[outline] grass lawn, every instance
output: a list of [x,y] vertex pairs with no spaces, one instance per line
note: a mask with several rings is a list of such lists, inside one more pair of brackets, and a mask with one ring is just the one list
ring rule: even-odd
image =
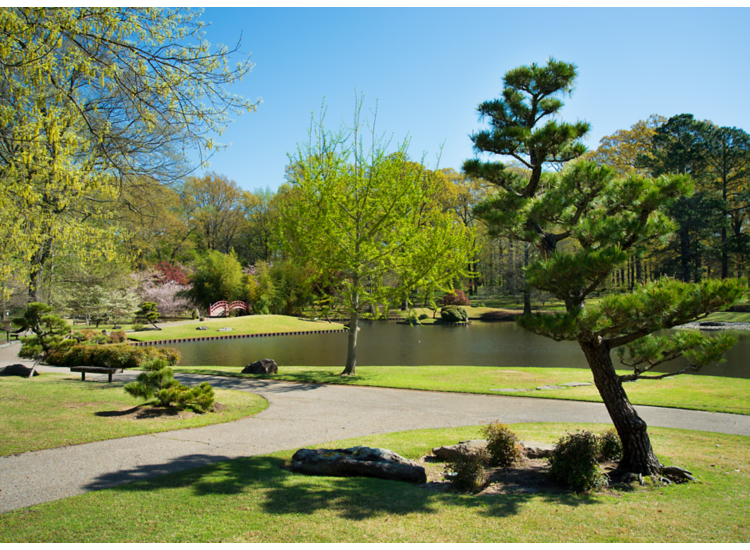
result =
[[32,379],[16,377],[0,377],[0,456],[95,441],[187,428],[198,427],[232,421],[258,413],[268,406],[267,400],[246,392],[215,389],[216,402],[228,406],[227,410],[217,413],[196,414],[188,412],[161,415],[156,417],[135,418],[132,409],[143,402],[128,395],[121,389],[125,382],[80,381],[80,375],[43,374]]
[[[203,336],[236,335],[285,332],[301,332],[319,330],[339,330],[345,328],[341,324],[316,321],[281,315],[254,315],[230,318],[221,318],[207,319],[201,322],[197,320],[165,327],[159,331],[147,331],[128,333],[129,338],[140,341],[151,341],[171,339],[193,338]],[[196,330],[200,326],[206,326],[208,330],[202,331]],[[221,328],[231,328],[231,331],[217,331]]]
[[[0,515],[0,543],[42,542],[159,543],[188,542],[462,542],[611,542],[670,543],[750,542],[750,476],[748,465],[750,438],[688,431],[650,428],[652,442],[662,463],[689,468],[700,482],[662,487],[651,486],[615,489],[593,494],[518,492],[469,495],[437,490],[433,487],[365,478],[310,477],[283,470],[295,450],[234,460],[31,507]],[[389,448],[413,460],[428,454],[433,447],[479,436],[477,427],[455,429],[414,431],[359,438],[321,445],[328,448],[365,445]],[[520,424],[511,427],[523,438],[554,443],[567,430],[585,428],[600,432],[605,425]]]
[[[572,387],[556,390],[534,390],[539,386],[578,382],[593,382],[591,372],[587,369],[519,367],[414,366],[404,367],[356,366],[357,375],[352,377],[339,376],[344,367],[280,367],[279,374],[266,376],[241,374],[242,367],[174,367],[174,372],[181,372],[253,378],[265,378],[298,382],[369,386],[468,393],[473,393],[602,402],[595,386]],[[750,414],[750,380],[699,375],[682,375],[671,379],[638,381],[624,385],[633,404],[742,414]],[[526,389],[534,391],[514,392],[507,389]],[[622,375],[631,371],[620,371]]]

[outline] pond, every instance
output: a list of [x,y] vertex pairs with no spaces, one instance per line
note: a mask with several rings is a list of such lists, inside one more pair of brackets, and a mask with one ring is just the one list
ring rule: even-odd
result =
[[[464,365],[469,366],[524,366],[570,368],[588,368],[582,352],[576,342],[557,342],[520,329],[512,322],[483,323],[474,321],[470,326],[410,326],[389,322],[361,323],[357,352],[357,366],[378,366]],[[346,358],[347,333],[333,333],[239,339],[208,342],[189,342],[169,345],[179,350],[182,355],[181,365],[205,365],[242,366],[262,358],[272,358],[281,366],[344,366]],[[735,331],[739,343],[727,353],[727,363],[707,366],[701,374],[743,378],[750,378],[747,358],[750,357],[750,331]],[[620,365],[613,354],[616,366]]]

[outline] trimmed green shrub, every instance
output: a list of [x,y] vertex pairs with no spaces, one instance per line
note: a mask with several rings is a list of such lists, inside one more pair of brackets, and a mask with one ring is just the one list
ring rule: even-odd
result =
[[488,456],[485,451],[473,452],[467,449],[460,453],[448,466],[448,474],[446,477],[451,483],[456,490],[464,492],[478,492],[484,487],[487,481],[488,477],[484,467],[488,460]]
[[468,315],[467,311],[463,308],[456,306],[445,306],[441,308],[440,313],[442,321],[449,323],[459,323],[468,321]]
[[522,452],[518,437],[506,426],[498,422],[493,422],[482,429],[483,436],[488,440],[487,451],[489,458],[489,464],[495,466],[508,467],[515,463],[520,461],[522,457]]
[[125,344],[100,345],[80,344],[74,343],[59,346],[48,354],[45,361],[51,365],[71,367],[76,366],[97,366],[124,369],[141,367],[145,362],[160,358],[165,360],[167,364],[174,365],[180,360],[179,352],[172,348],[137,347]]
[[160,358],[146,362],[143,366],[144,371],[140,373],[135,382],[128,383],[124,386],[124,390],[133,397],[148,399],[155,398],[160,405],[166,407],[171,406],[181,409],[190,408],[199,412],[207,412],[214,403],[214,390],[206,381],[195,387],[185,386],[175,379],[172,369],[167,365],[165,360]]
[[425,313],[423,313],[418,316],[418,320],[424,320],[429,318],[429,315]]
[[119,331],[114,331],[109,334],[109,341],[112,343],[122,343],[127,341],[127,336],[125,332],[121,330],[117,330]]
[[143,324],[139,322],[136,322],[132,324],[132,330],[136,332],[143,331],[145,327],[144,326]]
[[598,438],[599,442],[599,459],[602,461],[612,461],[621,459],[623,451],[622,443],[615,429],[610,429],[601,433]]
[[564,486],[579,492],[585,492],[606,485],[607,477],[597,461],[600,451],[599,438],[594,434],[586,430],[572,434],[568,434],[560,439],[554,452],[549,459],[550,468],[549,473],[552,479]]

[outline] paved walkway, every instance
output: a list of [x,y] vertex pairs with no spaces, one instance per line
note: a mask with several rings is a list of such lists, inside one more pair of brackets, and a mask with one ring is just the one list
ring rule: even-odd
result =
[[[178,375],[179,380],[191,384],[206,379],[219,388],[249,391],[261,395],[270,402],[268,409],[251,418],[213,426],[118,439],[28,453],[0,458],[0,513],[11,510],[163,474],[239,457],[257,455],[329,441],[411,429],[453,427],[484,424],[497,419],[504,423],[533,422],[609,422],[608,414],[602,404],[541,399],[358,387],[311,385],[267,381],[204,377],[196,375]],[[750,435],[750,416],[745,416],[638,406],[638,410],[648,425]],[[0,367],[16,362],[17,346],[0,349]],[[69,372],[65,369],[44,367],[47,372]],[[126,372],[116,378],[132,378],[136,374]]]

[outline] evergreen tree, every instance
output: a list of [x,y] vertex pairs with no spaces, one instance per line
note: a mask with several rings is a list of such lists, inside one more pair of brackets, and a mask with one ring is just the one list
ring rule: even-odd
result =
[[[693,190],[689,175],[666,175],[652,179],[635,174],[617,179],[614,169],[579,160],[556,174],[533,172],[531,182],[508,176],[501,163],[484,163],[468,160],[464,167],[499,185],[498,194],[479,205],[476,212],[499,232],[537,246],[541,256],[526,269],[529,286],[548,292],[565,303],[566,313],[520,317],[522,327],[556,340],[577,340],[585,355],[600,394],[624,445],[619,470],[657,476],[663,468],[653,452],[645,422],[636,414],[622,385],[626,381],[650,378],[655,379],[695,370],[718,359],[734,342],[730,336],[711,338],[698,333],[683,333],[673,336],[651,336],[654,332],[696,320],[739,301],[747,289],[747,281],[729,280],[689,284],[665,278],[636,288],[628,295],[608,295],[598,304],[584,303],[594,291],[601,291],[614,269],[621,267],[632,253],[648,241],[669,236],[675,225],[665,213],[665,208]],[[549,122],[535,129],[543,117],[556,114],[562,104],[555,96],[571,90],[576,74],[574,66],[551,60],[546,67],[522,67],[506,73],[504,99],[481,105],[493,105],[493,131],[474,135],[476,149],[517,157],[520,151],[534,152],[537,165],[542,160],[571,160],[582,153],[583,147],[577,142],[589,125]],[[688,358],[689,367],[669,374],[649,374],[656,366],[681,356]],[[633,375],[617,375],[609,352],[616,350],[625,364],[633,368]],[[566,239],[572,246],[558,246]],[[490,147],[484,145],[493,142],[501,145]]]
[[[499,234],[522,240],[528,240],[534,235],[538,237],[540,250],[544,256],[556,249],[558,241],[566,236],[537,225],[531,218],[522,221],[518,215],[542,187],[544,165],[567,162],[584,154],[586,150],[579,140],[587,134],[590,127],[586,122],[564,123],[554,119],[564,105],[559,96],[572,91],[576,73],[575,65],[557,61],[551,58],[545,67],[535,65],[518,67],[505,74],[504,81],[503,98],[481,103],[477,108],[481,119],[489,119],[492,128],[475,133],[471,137],[476,152],[510,156],[531,172],[525,177],[501,162],[483,162],[478,159],[467,160],[462,168],[468,176],[481,178],[498,186],[503,191],[477,208],[477,214],[488,222]],[[524,291],[524,314],[530,314],[530,290],[527,284]],[[543,125],[539,125],[543,119],[547,119]]]

